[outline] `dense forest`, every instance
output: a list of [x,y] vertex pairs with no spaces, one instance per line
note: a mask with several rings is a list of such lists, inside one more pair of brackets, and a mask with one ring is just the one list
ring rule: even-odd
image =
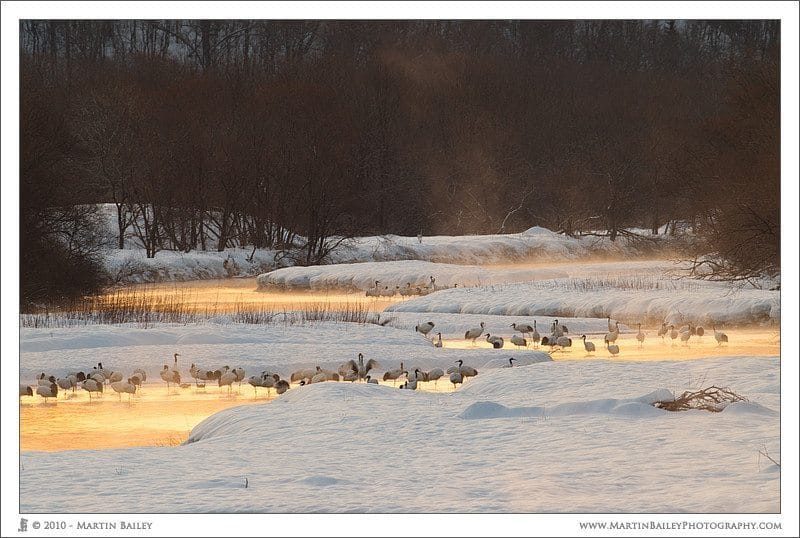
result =
[[20,23],[21,222],[23,302],[81,291],[100,276],[95,260],[99,249],[91,203],[115,203],[119,211],[118,232],[135,229],[150,257],[163,249],[219,249],[247,245],[292,250],[298,264],[323,263],[336,235],[513,233],[538,225],[569,234],[602,229],[613,240],[631,226],[657,231],[667,223],[689,225],[697,237],[691,254],[724,277],[745,278],[779,272],[780,142],[779,21],[643,21],[639,20],[555,21],[334,21],[190,20],[60,21],[27,20]]

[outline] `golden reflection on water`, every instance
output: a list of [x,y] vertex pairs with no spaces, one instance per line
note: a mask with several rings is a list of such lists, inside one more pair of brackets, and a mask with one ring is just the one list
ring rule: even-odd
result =
[[323,306],[327,309],[354,308],[375,312],[380,312],[389,305],[411,298],[397,295],[392,297],[367,297],[363,291],[328,290],[316,291],[302,289],[294,290],[272,289],[260,292],[255,278],[222,279],[156,284],[136,284],[111,292],[107,296],[121,299],[132,298],[139,300],[143,298],[154,299],[166,298],[165,303],[172,306],[181,305],[194,312],[203,313],[227,313],[239,310],[259,309],[277,311],[301,309],[310,307]]
[[[724,356],[773,356],[780,355],[780,334],[779,330],[745,329],[725,330],[730,342],[719,347],[711,331],[700,338],[692,336],[685,347],[678,338],[674,344],[668,336],[662,341],[656,330],[646,331],[646,337],[641,348],[633,333],[621,335],[616,342],[620,349],[620,354],[613,358],[605,347],[603,341],[605,334],[587,333],[587,340],[595,344],[596,351],[590,354],[586,352],[580,335],[568,335],[572,340],[572,346],[561,350],[556,347],[551,353],[554,360],[607,359],[639,361],[658,360],[683,360]],[[472,340],[456,339],[449,340],[444,339],[443,348],[492,350],[492,345],[483,339],[479,339],[473,344]],[[541,346],[534,348],[532,344],[527,347],[518,347],[510,343],[510,335],[507,336],[503,348],[496,350],[512,357],[514,353],[522,354],[532,350],[550,352],[550,346]]]
[[[227,389],[212,385],[200,389],[192,385],[185,389],[171,387],[168,393],[165,384],[148,384],[129,399],[127,395],[120,397],[108,386],[101,397],[92,396],[91,402],[86,391],[79,389],[75,392],[61,392],[58,398],[45,400],[38,396],[20,398],[20,436],[21,450],[52,451],[79,449],[100,449],[142,446],[175,446],[185,441],[192,429],[206,418],[226,408],[242,405],[258,404],[274,400],[277,396],[273,389],[268,396],[266,389],[260,387],[257,393],[246,383],[233,387],[230,396]],[[444,377],[436,383],[421,383],[420,390],[435,392],[452,392],[454,386]],[[403,383],[399,381],[394,385],[390,382],[381,384],[398,387]],[[293,384],[291,390],[304,390],[300,385]]]

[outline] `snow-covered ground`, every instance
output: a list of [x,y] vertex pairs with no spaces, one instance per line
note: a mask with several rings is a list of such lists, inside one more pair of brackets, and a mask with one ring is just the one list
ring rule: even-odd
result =
[[414,296],[388,307],[386,312],[458,313],[502,315],[600,318],[611,317],[633,326],[638,323],[659,325],[662,321],[679,327],[687,323],[721,326],[780,323],[780,292],[741,287],[725,283],[678,277],[681,267],[667,260],[639,261],[563,263],[544,266],[465,266],[415,261],[379,262],[284,268],[260,275],[257,279],[260,290],[278,290],[286,288],[319,290],[332,288],[374,290],[376,280],[380,282],[377,289],[401,290],[430,284],[431,275],[435,278],[435,286],[443,288],[424,296]]
[[[101,361],[112,369],[146,368],[154,386],[164,386],[155,373],[179,351],[182,372],[194,361],[210,368],[228,364],[256,372],[269,367],[285,375],[300,367],[334,367],[360,353],[381,363],[378,373],[399,366],[428,368],[452,365],[456,358],[478,368],[480,374],[453,393],[401,391],[388,386],[330,383],[293,388],[275,401],[228,408],[196,426],[185,446],[22,453],[20,499],[22,512],[142,512],[308,512],[778,512],[780,469],[758,453],[761,449],[780,462],[780,358],[731,356],[685,361],[548,360],[548,354],[526,350],[434,347],[399,318],[386,326],[333,323],[249,325],[218,322],[142,329],[130,326],[95,326],[21,330],[21,381],[30,382],[41,370],[57,375]],[[649,405],[653,400],[711,383],[730,387],[751,400],[718,413],[661,411]],[[63,470],[87,467],[115,471],[94,473],[91,481],[71,480],[68,488],[50,487]],[[470,326],[475,318],[450,314],[436,323],[450,335]],[[605,320],[569,320],[570,331],[602,329]],[[525,359],[525,367],[499,368],[511,354]],[[491,329],[511,319],[497,316],[485,319]]]
[[[638,258],[656,253],[668,254],[676,239],[665,235],[651,236],[644,229],[635,231],[653,239],[654,243],[632,242],[622,235],[616,242],[597,236],[572,237],[561,235],[540,227],[534,227],[517,234],[412,237],[392,235],[357,237],[346,240],[333,250],[327,261],[332,264],[346,264],[370,262],[415,260],[439,264],[474,265],[521,262],[562,262],[590,258],[623,260]],[[269,249],[227,248],[222,252],[193,250],[189,252],[159,251],[154,258],[147,258],[143,247],[131,228],[127,231],[123,249],[116,249],[116,209],[113,204],[102,204],[99,208],[109,248],[103,254],[103,264],[116,282],[123,283],[181,281],[239,276],[256,276],[290,263],[288,259],[276,260],[277,251]],[[460,270],[441,268],[443,285],[450,280],[468,285],[481,282],[484,276],[476,268]],[[375,283],[359,276],[347,285],[365,289]],[[237,267],[231,272],[223,265],[229,258]],[[430,272],[423,269],[419,276],[427,283]],[[412,279],[400,277],[395,284],[404,285]],[[279,284],[291,284],[286,278],[276,277]],[[210,238],[208,248],[216,245]],[[526,278],[516,277],[512,281]]]
[[554,262],[546,265],[538,262],[481,266],[448,264],[413,260],[384,262],[370,262],[304,267],[281,268],[261,275],[256,279],[260,289],[287,288],[320,290],[327,289],[375,290],[375,281],[379,281],[378,290],[386,288],[399,292],[409,287],[413,291],[419,286],[431,287],[431,276],[435,279],[431,291],[456,287],[465,288],[505,283],[564,278],[611,277],[617,278],[631,276],[645,278],[668,274],[679,269],[674,263],[662,260],[580,263]]
[[630,325],[667,323],[679,326],[690,323],[712,326],[780,323],[780,293],[776,291],[736,288],[724,283],[692,280],[672,280],[666,277],[639,278],[630,280],[616,276],[612,279],[555,279],[535,282],[502,284],[476,288],[450,289],[391,305],[386,310],[390,312],[413,312],[422,313],[437,312],[526,316],[584,317],[597,318],[610,317],[621,320]]
[[[20,383],[31,384],[40,372],[60,377],[71,371],[91,369],[97,362],[128,375],[138,367],[150,376],[137,400],[185,424],[182,445],[93,450],[23,451],[20,468],[20,511],[28,512],[189,512],[461,512],[780,512],[780,468],[761,453],[780,461],[780,293],[675,277],[672,262],[642,258],[625,243],[595,238],[567,238],[536,227],[521,234],[465,237],[377,237],[356,239],[334,251],[331,266],[275,268],[271,251],[257,251],[252,263],[245,261],[251,250],[192,253],[161,252],[151,261],[134,248],[110,252],[106,262],[126,282],[224,277],[226,260],[235,260],[241,275],[259,275],[259,289],[286,294],[333,289],[368,290],[377,279],[385,287],[426,286],[433,275],[438,289],[425,296],[396,301],[373,318],[377,323],[296,322],[300,318],[275,316],[267,325],[238,323],[224,310],[197,324],[85,325],[20,329]],[[172,365],[174,352],[184,381],[190,381],[190,363],[204,368],[243,367],[249,376],[268,369],[286,377],[300,368],[336,368],[359,354],[378,361],[376,376],[401,366],[409,371],[451,367],[458,359],[478,369],[479,374],[451,393],[446,375],[435,390],[427,385],[417,392],[360,383],[324,383],[293,387],[277,399],[261,403],[250,389],[222,398],[213,390],[203,398],[214,401],[216,414],[185,411],[204,389],[167,389],[157,374],[164,364]],[[115,415],[113,423],[99,426],[117,436],[143,425],[144,405],[118,403],[113,393],[86,407],[73,400],[43,404],[40,397],[22,397],[22,430],[47,428],[46,424],[27,424],[24,416],[59,417],[59,411],[81,413],[82,425],[98,408]],[[673,413],[652,407],[654,401],[713,384],[729,388],[749,399],[717,413],[698,411]],[[555,318],[568,327],[573,347],[551,353],[511,345],[512,323],[536,324],[544,336]],[[708,335],[685,346],[660,340],[654,333],[661,322],[705,324]],[[507,339],[503,350],[465,341],[465,331],[483,322],[485,331]],[[620,322],[620,357],[612,360],[602,345],[608,316]],[[92,480],[70,480],[68,488],[53,487],[65,469],[87,468],[114,471],[93,473]],[[413,329],[429,320],[445,340],[441,349]],[[710,327],[725,323],[730,344],[718,348]],[[596,342],[598,351],[587,357],[580,334]],[[649,332],[641,350],[635,340],[638,322]],[[70,432],[69,415],[63,415],[58,432]],[[47,404],[40,414],[24,412]]]

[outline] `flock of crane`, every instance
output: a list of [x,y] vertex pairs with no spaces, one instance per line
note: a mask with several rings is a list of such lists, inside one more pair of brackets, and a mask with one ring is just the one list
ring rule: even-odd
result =
[[[256,398],[258,388],[266,388],[269,395],[272,388],[280,395],[288,390],[293,382],[300,386],[327,381],[359,381],[378,385],[378,379],[370,375],[371,371],[380,365],[376,360],[370,359],[365,362],[363,354],[359,353],[357,360],[350,360],[341,364],[336,372],[319,367],[302,369],[291,373],[289,380],[281,379],[280,374],[266,370],[247,378],[244,369],[239,367],[231,368],[227,365],[215,370],[206,370],[192,363],[189,372],[197,388],[205,388],[208,381],[215,381],[219,387],[228,387],[229,396],[235,382],[240,386],[245,382],[253,387]],[[75,392],[79,388],[88,392],[91,401],[93,395],[103,394],[105,387],[109,387],[121,397],[127,393],[129,401],[148,377],[142,369],[138,369],[126,380],[121,372],[103,367],[102,362],[86,371],[72,372],[62,379],[42,372],[37,378],[37,386],[19,384],[19,397],[38,395],[46,399],[57,398],[59,393]],[[407,369],[401,360],[399,368],[389,370],[384,373],[382,379],[396,386],[399,379],[405,376],[405,382],[398,388],[416,390],[420,382],[434,382],[434,387],[445,373],[440,367],[425,372],[419,368]],[[174,353],[172,366],[165,364],[159,374],[169,393],[171,384],[188,389],[192,384],[183,382],[178,367],[179,353]],[[477,369],[463,364],[463,360],[457,360],[457,365],[446,369],[450,382],[455,386],[478,374]]]
[[[530,344],[535,350],[542,346],[548,346],[551,352],[568,348],[572,346],[572,339],[567,336],[568,328],[556,319],[551,323],[550,334],[543,336],[539,333],[535,319],[533,325],[512,323],[510,327],[520,334],[511,334],[510,342],[519,348],[527,348]],[[682,345],[687,346],[690,338],[694,336],[701,338],[705,333],[704,328],[690,323],[678,329],[673,325],[668,325],[664,321],[657,333],[664,342],[667,335],[671,337],[673,347],[677,339],[681,339]],[[478,338],[482,337],[496,349],[502,349],[505,344],[505,339],[501,336],[488,333],[484,335],[485,325],[482,321],[479,326],[470,329],[465,332],[464,340],[472,340],[474,346]],[[604,336],[604,345],[611,356],[617,356],[620,352],[619,346],[616,342],[619,336],[619,321],[613,321],[607,317],[608,331]],[[430,321],[416,326],[415,330],[427,337],[436,324]],[[715,326],[712,326],[713,334],[718,346],[728,342],[727,334],[717,331]],[[586,339],[586,335],[581,335],[585,351],[589,355],[596,351],[596,344]],[[641,349],[647,335],[638,322],[636,338]],[[442,347],[441,333],[438,332],[438,340],[434,340],[435,347]]]
[[[246,383],[253,387],[255,397],[259,388],[266,388],[268,396],[273,388],[277,394],[284,394],[293,383],[304,385],[328,381],[363,382],[375,384],[379,382],[370,372],[380,366],[375,359],[364,360],[363,354],[359,353],[357,358],[342,363],[336,372],[318,367],[301,369],[291,373],[289,380],[282,379],[280,374],[266,370],[247,378],[244,368],[224,366],[220,369],[208,370],[192,363],[188,371],[197,388],[204,388],[208,382],[215,382],[220,387],[227,387],[230,395],[234,383]],[[99,363],[86,371],[71,372],[65,378],[40,373],[34,386],[20,384],[20,397],[38,395],[46,399],[57,398],[59,391],[75,393],[78,388],[89,392],[90,402],[93,395],[102,394],[106,385],[120,396],[127,393],[129,400],[147,379],[147,373],[138,367],[127,378],[121,371],[109,369]],[[406,369],[401,361],[399,368],[387,370],[381,379],[396,386],[398,379],[405,377],[405,381],[399,388],[417,390],[419,382],[434,382],[434,387],[445,374],[449,374],[449,381],[455,386],[478,374],[477,369],[459,362],[445,371],[438,367],[427,371],[417,368]],[[512,344],[522,348],[548,346],[551,352],[571,347],[572,339],[567,336],[568,328],[556,319],[551,323],[549,335],[540,335],[535,320],[533,326],[512,322],[511,327],[516,333],[509,337]],[[664,342],[668,336],[675,346],[678,338],[685,347],[692,337],[702,338],[705,333],[704,327],[689,324],[679,328],[663,323],[657,334]],[[166,363],[159,373],[169,392],[171,384],[186,389],[192,385],[183,381],[178,366],[179,353],[174,353],[172,368]],[[478,326],[465,331],[464,339],[474,343],[482,337],[496,349],[504,348],[505,338],[485,332],[485,325],[482,321]],[[611,356],[616,356],[621,352],[617,342],[619,335],[619,321],[607,320],[609,332],[604,335],[604,345]],[[436,325],[430,321],[415,326],[415,331],[427,338]],[[712,327],[714,337],[718,345],[728,342],[728,336]],[[588,356],[596,351],[596,345],[580,335]],[[647,335],[638,323],[637,339],[640,349]],[[441,332],[437,332],[438,339],[433,341],[433,346],[442,347]],[[513,357],[507,366],[513,366]]]
[[123,393],[132,396],[147,378],[146,372],[139,368],[135,369],[130,377],[125,378],[122,372],[104,368],[100,361],[97,365],[85,371],[70,372],[67,376],[58,378],[52,375],[49,376],[43,372],[36,378],[37,384],[34,392],[34,387],[28,385],[20,384],[19,389],[19,396],[33,396],[34,393],[43,397],[46,401],[50,398],[57,398],[59,391],[66,393],[70,391],[74,393],[79,388],[88,392],[90,400],[93,394],[98,395],[103,393],[105,387],[108,386],[121,397]]
[[[448,286],[436,285],[434,276],[430,276],[430,282],[426,284],[413,284],[408,281],[404,287],[397,285],[393,288],[385,285],[381,287],[381,282],[376,279],[374,287],[367,289],[365,293],[366,297],[392,297],[398,295],[406,297],[409,296],[422,296],[427,295],[433,292],[451,288]],[[456,283],[453,287],[459,287]]]

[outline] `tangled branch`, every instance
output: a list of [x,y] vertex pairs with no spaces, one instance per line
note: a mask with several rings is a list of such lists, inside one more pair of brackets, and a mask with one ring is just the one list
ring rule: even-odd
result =
[[692,409],[699,409],[714,412],[720,412],[729,404],[734,402],[747,401],[747,398],[737,394],[728,388],[723,388],[715,386],[710,387],[696,391],[685,391],[678,397],[671,401],[658,401],[653,403],[654,407],[671,411],[680,411]]

